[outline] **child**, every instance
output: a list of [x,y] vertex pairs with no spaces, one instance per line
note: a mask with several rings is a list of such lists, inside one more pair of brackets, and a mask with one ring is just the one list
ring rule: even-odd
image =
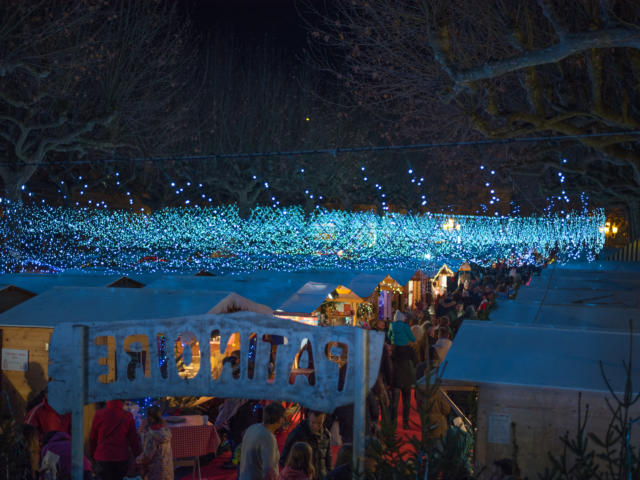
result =
[[286,462],[285,467],[280,474],[280,480],[311,480],[314,476],[314,469],[312,463],[312,451],[310,445],[305,442],[297,442],[292,447]]
[[173,463],[173,458],[171,446],[171,432],[165,424],[162,418],[160,406],[151,406],[147,412],[147,419],[140,428],[140,434],[142,438],[143,451],[141,455],[137,458],[136,462],[142,465],[145,480],[173,480],[174,476]]

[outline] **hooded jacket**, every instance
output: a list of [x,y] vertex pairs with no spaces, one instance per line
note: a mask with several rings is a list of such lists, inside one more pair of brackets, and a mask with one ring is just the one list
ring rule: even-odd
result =
[[142,439],[143,451],[136,461],[144,466],[145,476],[145,480],[173,480],[174,476],[173,463],[173,457],[171,443],[172,435],[170,429],[163,425],[159,425],[149,426],[148,425],[141,427],[140,432]]
[[112,400],[107,402],[106,407],[96,412],[90,432],[90,454],[96,461],[105,461],[116,462],[128,460],[131,455],[138,456],[141,452],[141,445],[136,431],[135,422],[131,413],[124,410],[122,400]]
[[411,342],[415,342],[416,339],[411,330],[411,328],[405,321],[406,317],[401,311],[397,311],[394,315],[394,320],[391,324],[389,329],[388,336],[392,344],[396,346],[406,346]]
[[70,433],[71,422],[71,418],[70,414],[60,415],[48,404],[47,396],[45,395],[41,403],[38,404],[29,411],[25,418],[25,423],[32,425],[38,430],[41,442],[46,433],[52,431],[57,431]]

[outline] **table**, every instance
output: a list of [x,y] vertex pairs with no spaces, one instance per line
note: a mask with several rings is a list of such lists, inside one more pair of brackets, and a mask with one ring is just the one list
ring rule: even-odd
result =
[[203,423],[203,416],[199,415],[186,415],[180,417],[186,420],[180,423],[165,422],[171,431],[172,435],[171,445],[174,458],[178,459],[193,458],[194,476],[197,468],[198,476],[201,479],[199,457],[212,452],[216,452],[220,443],[220,438],[214,426],[209,422]]

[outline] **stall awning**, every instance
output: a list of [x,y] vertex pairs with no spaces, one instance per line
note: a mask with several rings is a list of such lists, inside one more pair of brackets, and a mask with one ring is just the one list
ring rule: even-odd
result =
[[337,284],[322,283],[314,282],[308,282],[302,287],[296,293],[279,306],[277,310],[281,310],[285,312],[291,312],[309,314],[318,309],[325,300],[338,286]]

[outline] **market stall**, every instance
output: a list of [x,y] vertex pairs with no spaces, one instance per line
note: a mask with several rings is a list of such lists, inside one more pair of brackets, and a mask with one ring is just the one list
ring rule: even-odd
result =
[[450,280],[451,279],[455,278],[455,274],[451,268],[447,264],[443,264],[441,268],[433,275],[432,274],[431,279],[432,291],[437,295],[442,295],[447,293]]

